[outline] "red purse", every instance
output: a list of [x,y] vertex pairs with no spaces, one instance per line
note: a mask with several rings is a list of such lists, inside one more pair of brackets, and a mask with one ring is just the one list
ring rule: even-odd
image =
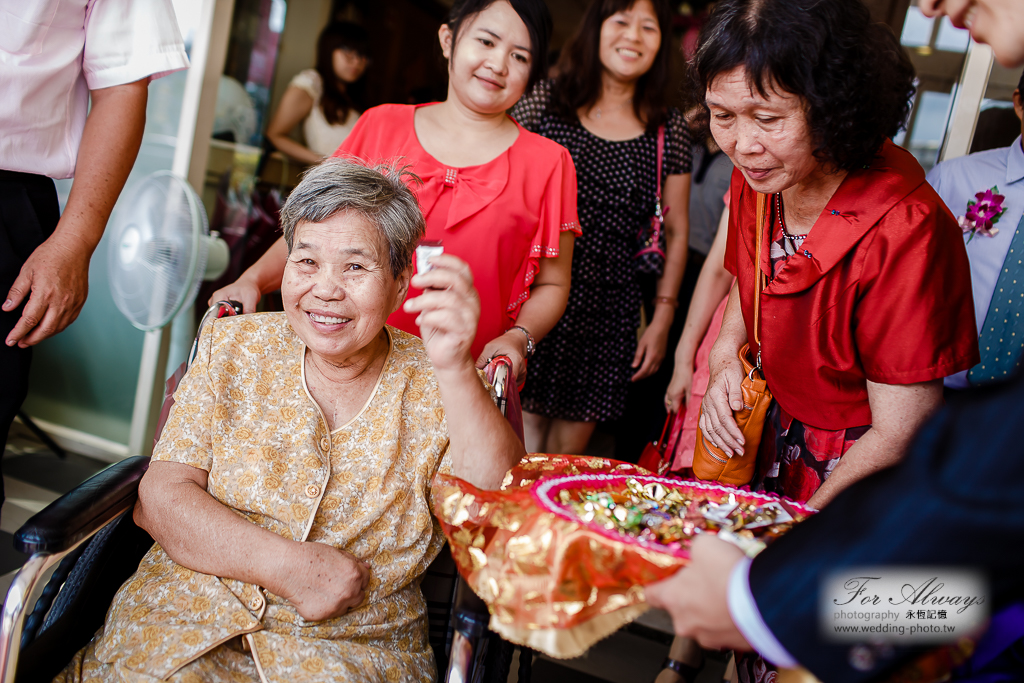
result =
[[662,433],[658,440],[646,444],[638,462],[638,466],[648,470],[660,476],[667,474],[674,458],[674,454],[682,431],[686,411],[685,407],[674,413],[669,413],[665,422]]

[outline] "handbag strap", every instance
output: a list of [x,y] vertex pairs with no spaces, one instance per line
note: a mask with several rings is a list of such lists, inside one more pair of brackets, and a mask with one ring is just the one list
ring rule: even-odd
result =
[[766,195],[762,193],[757,193],[756,206],[756,223],[757,227],[756,240],[755,286],[754,309],[754,339],[758,346],[757,363],[757,369],[761,368],[760,335],[759,327],[760,311],[760,295],[765,285],[763,272],[761,268],[761,254],[764,232],[766,205]]
[[673,412],[669,412],[666,419],[662,432],[657,442],[657,448],[660,453],[664,453],[667,443],[665,437],[676,414]]
[[665,126],[661,125],[658,129],[657,140],[656,165],[656,180],[657,184],[655,214],[660,220],[663,216],[662,205],[661,201],[662,195],[662,178],[663,160],[665,140]]

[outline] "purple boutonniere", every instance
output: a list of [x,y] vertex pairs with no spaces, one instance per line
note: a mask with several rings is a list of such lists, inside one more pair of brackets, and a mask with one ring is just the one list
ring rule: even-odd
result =
[[992,188],[977,193],[974,200],[968,202],[966,214],[957,218],[958,222],[964,234],[971,233],[967,241],[968,245],[975,235],[979,233],[988,237],[993,237],[1000,231],[993,226],[1007,210],[1003,205],[1005,197],[998,193],[998,186],[993,186]]

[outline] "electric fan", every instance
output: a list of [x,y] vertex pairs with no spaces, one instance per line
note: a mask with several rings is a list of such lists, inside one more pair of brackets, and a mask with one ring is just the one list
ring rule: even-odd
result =
[[216,279],[227,269],[230,256],[228,246],[215,234],[210,234],[206,214],[200,199],[187,181],[169,171],[161,171],[148,176],[123,197],[123,203],[112,222],[108,253],[109,283],[112,297],[117,307],[135,327],[145,331],[128,445],[133,454],[149,455],[162,400],[166,367],[170,343],[169,324],[183,307],[194,299],[202,281]]
[[200,199],[187,181],[168,171],[159,171],[148,176],[132,189],[125,206],[118,211],[113,221],[108,250],[109,283],[112,297],[117,307],[136,328],[149,332],[164,327],[195,298],[202,281],[216,279],[226,270],[230,257],[227,245],[216,233],[210,234],[206,214]]

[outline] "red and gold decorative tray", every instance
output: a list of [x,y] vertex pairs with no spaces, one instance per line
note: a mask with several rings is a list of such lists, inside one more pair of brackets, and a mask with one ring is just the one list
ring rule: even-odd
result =
[[[722,528],[744,534],[743,512],[756,525],[745,537],[753,539],[767,536],[769,541],[815,511],[801,504],[709,482],[652,476],[593,473],[545,478],[530,487],[531,495],[540,508],[552,512],[568,521],[581,524],[610,541],[633,544],[685,560],[689,559],[689,541],[696,533],[719,532]],[[647,533],[660,527],[668,527],[665,534]],[[614,514],[619,512],[624,519],[617,519]],[[602,497],[608,505],[602,509]]]
[[750,552],[813,512],[805,506],[712,483],[659,478],[634,465],[601,458],[531,454],[509,473],[501,490],[483,491],[451,475],[437,475],[432,487],[433,509],[451,546],[453,556],[469,586],[487,603],[492,615],[490,626],[505,638],[557,657],[575,657],[646,610],[643,586],[666,578],[686,565],[690,538],[697,532],[726,534]]

